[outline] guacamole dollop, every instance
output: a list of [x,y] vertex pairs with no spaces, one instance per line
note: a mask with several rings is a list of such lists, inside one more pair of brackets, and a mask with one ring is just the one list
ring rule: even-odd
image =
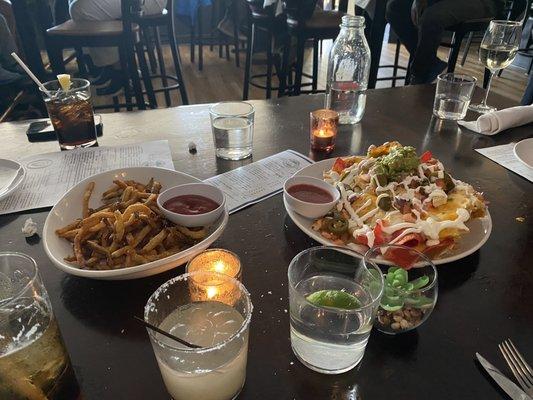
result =
[[404,147],[395,147],[390,150],[388,154],[378,158],[378,159],[375,165],[375,173],[378,175],[382,175],[386,176],[388,180],[392,179],[404,172],[412,172],[418,168],[420,161],[415,148],[410,146],[406,146]]

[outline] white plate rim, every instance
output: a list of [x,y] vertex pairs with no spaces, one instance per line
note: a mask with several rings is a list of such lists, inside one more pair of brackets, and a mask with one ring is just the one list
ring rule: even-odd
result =
[[[166,264],[179,262],[180,259],[185,259],[208,247],[221,236],[228,222],[229,216],[227,208],[215,224],[216,228],[211,234],[195,245],[180,252],[169,256],[165,258],[136,266],[112,270],[92,270],[82,269],[71,266],[60,260],[53,253],[50,248],[47,240],[51,216],[58,205],[68,197],[74,190],[101,175],[114,174],[125,171],[139,169],[154,169],[172,173],[182,177],[186,177],[193,182],[202,182],[200,179],[188,174],[170,169],[157,167],[145,167],[139,166],[114,169],[92,175],[84,179],[68,190],[52,208],[47,216],[43,229],[43,246],[48,257],[57,268],[69,274],[88,278],[105,279],[134,279],[148,276],[149,274],[139,275],[144,272],[158,267],[162,267]],[[182,263],[166,268],[162,268],[154,274],[158,274],[181,265]]]
[[6,161],[15,165],[13,166],[18,166],[17,171],[18,171],[17,175],[6,190],[0,194],[0,200],[4,199],[10,195],[16,190],[17,190],[23,181],[26,175],[26,168],[22,164],[10,159],[0,159],[0,163]]
[[533,150],[533,138],[526,138],[516,143],[513,147],[513,153],[518,160],[528,167],[533,169],[533,164],[528,163],[525,159],[521,157],[519,153],[520,149],[520,147],[524,146],[526,142],[531,142],[531,147]]
[[[482,238],[474,245],[457,254],[437,259],[433,259],[432,262],[436,265],[444,264],[459,260],[472,254],[484,245],[489,238],[492,231],[492,219],[489,211],[487,207],[487,212],[485,216],[479,219],[485,224],[486,231]],[[301,220],[311,221],[311,219],[307,219],[299,215],[289,208],[284,199],[284,206],[287,213],[293,222],[308,236],[314,240],[324,245],[333,245],[331,241],[323,237],[317,232],[313,230],[309,227],[304,225]],[[317,165],[322,165],[323,170],[330,169],[336,158],[322,160],[303,168],[296,172],[293,176],[301,175],[305,170],[311,167],[318,168]],[[356,253],[359,258],[363,258],[363,254],[359,253]],[[347,246],[344,246],[349,249],[354,250]],[[314,175],[305,175],[309,177]]]

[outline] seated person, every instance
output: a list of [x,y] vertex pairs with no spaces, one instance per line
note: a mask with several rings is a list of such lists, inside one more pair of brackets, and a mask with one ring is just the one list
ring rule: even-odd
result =
[[[123,74],[120,70],[119,56],[116,48],[107,48],[103,47],[90,49],[91,58],[94,65],[101,75],[98,83],[102,84],[110,80],[112,81],[107,88],[98,90],[98,94],[105,95],[114,94],[122,88],[124,84],[122,80]],[[71,18],[75,21],[105,21],[121,19],[121,0],[69,0],[69,10]],[[160,14],[164,9],[166,5],[166,0],[145,0],[143,6],[144,14]]]
[[26,76],[11,55],[11,53],[17,51],[14,39],[9,28],[6,20],[2,14],[0,14],[0,86],[4,85],[20,83],[26,80]]
[[495,18],[503,7],[505,0],[390,0],[387,5],[386,18],[409,52],[412,58],[410,83],[415,84],[430,83],[434,81],[438,75],[446,69],[447,63],[437,58],[437,52],[443,33],[445,29],[469,20],[483,18]]

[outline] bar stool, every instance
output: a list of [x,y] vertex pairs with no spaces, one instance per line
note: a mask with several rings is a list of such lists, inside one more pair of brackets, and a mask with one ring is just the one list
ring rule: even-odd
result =
[[[290,95],[300,95],[302,86],[303,68],[305,45],[308,40],[313,40],[313,50],[312,93],[317,93],[318,59],[318,45],[320,40],[331,39],[335,39],[340,31],[341,20],[344,13],[339,11],[325,11],[315,8],[316,0],[283,0],[283,9],[287,16],[287,23],[289,38],[295,38],[297,46],[295,75],[294,84],[290,91]],[[289,63],[289,58],[291,39],[289,39],[287,43],[283,58],[283,67],[284,71],[283,76],[290,79],[291,69]],[[286,83],[282,81],[282,93],[286,88]]]
[[[95,107],[97,109],[113,107],[117,112],[123,105],[130,111],[133,107],[131,89],[128,82],[131,78],[135,100],[135,106],[140,109],[146,109],[138,72],[135,51],[139,42],[139,26],[121,21],[74,21],[70,19],[58,25],[53,25],[52,14],[48,3],[39,2],[39,13],[42,18],[39,19],[39,28],[44,39],[50,63],[54,74],[65,73],[65,67],[62,53],[65,48],[76,48],[77,60],[81,75],[87,74],[83,65],[81,48],[86,47],[114,47],[118,49],[120,58],[120,64],[126,78],[124,87],[125,105],[118,104],[118,98],[114,97],[112,105],[103,105]],[[29,5],[27,0],[17,0],[14,9],[18,24],[18,20],[30,20]],[[146,63],[143,57],[138,57],[143,78],[148,76]],[[23,40],[35,40],[36,32],[27,30],[26,34],[33,33],[33,39],[26,36]],[[150,83],[145,81],[148,89],[150,89]],[[42,75],[47,75],[43,68]]]
[[[274,56],[272,49],[276,33],[282,33],[286,28],[285,17],[277,18],[275,15],[275,5],[273,5],[263,8],[263,0],[246,0],[249,9],[248,18],[248,25],[247,46],[243,92],[243,100],[247,100],[249,96],[249,85],[266,90],[266,99],[271,99],[272,90],[279,90],[279,87],[272,87],[272,75],[278,76],[281,69],[281,60],[279,56]],[[257,37],[260,32],[266,34],[266,56],[267,72],[263,74],[258,74],[252,75],[251,71],[253,62],[253,57],[256,52],[257,42]],[[256,81],[261,78],[266,78],[266,84],[261,84]],[[275,66],[276,72],[272,73]]]
[[[151,38],[153,36],[155,40],[155,48],[157,56],[157,63],[159,67],[159,73],[149,75],[148,79],[161,79],[162,87],[157,89],[152,89],[152,93],[148,93],[148,87],[145,92],[154,102],[153,106],[157,107],[157,102],[154,94],[164,92],[166,107],[171,105],[170,91],[175,90],[179,90],[183,105],[189,104],[187,93],[183,77],[181,65],[181,59],[175,36],[174,9],[174,0],[167,0],[166,9],[160,14],[147,15],[143,13],[137,0],[122,0],[125,5],[124,11],[122,17],[125,23],[140,27],[142,41],[150,54],[149,50],[152,45]],[[167,75],[160,34],[159,27],[164,27],[167,33],[175,71],[175,75]],[[169,85],[169,80],[175,83]],[[148,86],[153,88],[153,84]]]

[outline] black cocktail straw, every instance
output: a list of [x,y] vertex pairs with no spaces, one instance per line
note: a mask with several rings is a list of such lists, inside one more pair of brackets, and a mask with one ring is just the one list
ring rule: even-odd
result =
[[203,347],[188,342],[169,333],[155,326],[136,316],[134,316],[135,319],[143,324],[144,326],[173,340],[190,348],[193,348],[198,349]]

